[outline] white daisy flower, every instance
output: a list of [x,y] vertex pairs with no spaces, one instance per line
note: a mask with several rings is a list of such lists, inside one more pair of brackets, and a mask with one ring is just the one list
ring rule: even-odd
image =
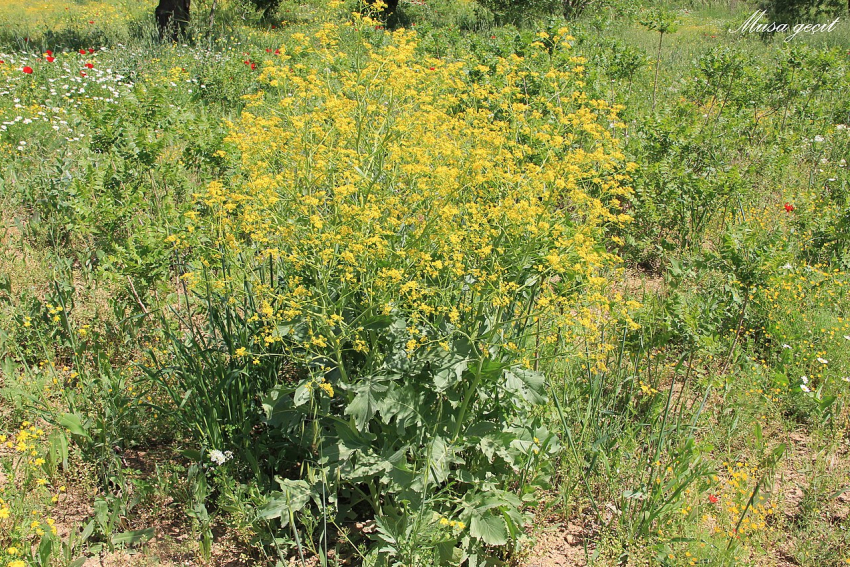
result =
[[800,387],[802,391],[807,393],[811,392],[810,388],[807,385],[803,384]]
[[822,364],[827,364],[828,362],[829,361],[821,357],[818,357],[817,360],[819,362]]

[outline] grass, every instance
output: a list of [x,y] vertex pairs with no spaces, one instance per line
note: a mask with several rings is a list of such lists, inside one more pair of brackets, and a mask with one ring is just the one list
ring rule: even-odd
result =
[[[4,210],[0,284],[0,567],[79,565],[92,556],[107,564],[256,564],[391,565],[480,564],[484,557],[517,565],[843,565],[850,562],[847,432],[850,379],[850,247],[848,62],[850,27],[790,41],[732,33],[756,8],[745,3],[612,3],[588,10],[577,22],[543,19],[501,26],[472,2],[402,3],[396,20],[416,35],[388,31],[386,22],[353,17],[354,4],[283,3],[272,23],[237,2],[220,2],[211,29],[208,4],[195,5],[191,41],[159,44],[149,2],[5,2],[0,11],[0,199]],[[664,36],[656,70],[659,33],[642,24],[652,6],[676,23]]]

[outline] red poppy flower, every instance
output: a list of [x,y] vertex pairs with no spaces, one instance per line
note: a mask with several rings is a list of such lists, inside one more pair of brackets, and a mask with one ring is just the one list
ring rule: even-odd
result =
[[276,25],[272,25],[271,27],[272,29],[276,29],[277,26]]
[[85,64],[85,67],[89,69],[93,69],[94,65],[90,62]]
[[271,53],[272,51],[271,49],[267,48],[265,49],[266,53]]
[[250,67],[252,71],[253,70],[256,68],[256,64],[255,63],[251,63]]
[[85,55],[87,53],[85,49],[80,49],[79,52],[80,54]]
[[280,55],[280,49],[276,49],[274,52],[275,55]]
[[89,48],[88,51],[89,54],[91,54],[95,53],[95,49],[93,48]]
[[430,67],[429,69],[432,71],[436,70],[435,69],[435,67]]
[[789,203],[786,202],[784,205],[786,212],[793,212],[795,209],[795,207]]
[[92,24],[94,24],[94,22],[95,21],[91,20],[87,23]]
[[712,494],[711,493],[708,497],[710,503],[712,504],[716,504],[719,502],[719,498],[716,496]]
[[81,71],[80,74],[83,77],[87,76],[85,72]]
[[45,54],[48,56],[52,56],[53,54],[54,53],[50,50],[46,50]]
[[33,73],[33,69],[31,67],[27,66],[25,66],[24,68],[23,66],[22,72],[26,74],[31,74]]
[[46,59],[47,62],[51,62],[51,63],[55,61],[55,58],[51,56],[47,56]]

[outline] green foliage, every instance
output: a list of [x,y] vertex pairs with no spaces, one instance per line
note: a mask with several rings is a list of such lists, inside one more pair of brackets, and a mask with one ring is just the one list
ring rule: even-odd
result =
[[849,7],[844,0],[763,0],[760,4],[760,8],[766,11],[770,21],[785,22],[792,25],[801,22],[808,23],[812,19],[824,16],[834,17],[847,13]]

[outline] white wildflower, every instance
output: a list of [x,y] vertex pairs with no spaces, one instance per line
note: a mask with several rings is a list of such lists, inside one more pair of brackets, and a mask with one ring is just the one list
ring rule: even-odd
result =
[[210,460],[215,464],[219,466],[223,464],[229,459],[229,455],[219,450],[215,449],[210,451]]

